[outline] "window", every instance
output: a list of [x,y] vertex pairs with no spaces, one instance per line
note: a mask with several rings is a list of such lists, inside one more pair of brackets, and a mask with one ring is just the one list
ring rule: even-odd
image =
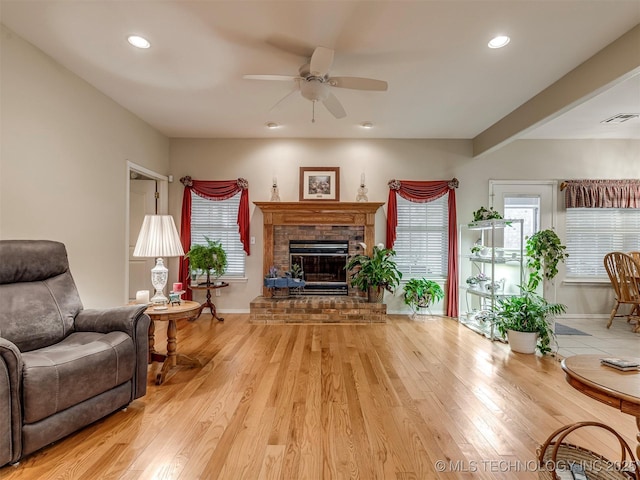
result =
[[226,253],[228,265],[224,277],[245,277],[245,253],[240,238],[237,221],[241,192],[227,200],[215,201],[205,199],[192,192],[191,235],[191,245],[197,244],[206,245],[205,236],[214,241],[220,241]]
[[425,203],[415,203],[398,196],[397,201],[397,236],[394,246],[396,253],[396,262],[404,280],[426,277],[430,279],[446,279],[448,270],[448,196],[445,195],[434,201]]
[[[504,219],[523,219],[523,238],[527,238],[535,233],[539,230],[540,220],[540,196],[520,195],[516,196],[504,196]],[[504,248],[520,251],[520,223],[515,223],[512,228],[505,229],[504,234]]]
[[568,257],[566,261],[567,277],[577,277],[608,278],[604,268],[603,259],[606,253],[613,251],[627,252],[640,250],[640,209],[627,208],[623,209],[607,208],[566,208],[566,242]]

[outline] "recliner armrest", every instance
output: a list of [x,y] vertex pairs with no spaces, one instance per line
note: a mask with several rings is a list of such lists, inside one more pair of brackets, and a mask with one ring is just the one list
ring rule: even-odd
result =
[[142,315],[147,305],[130,305],[118,307],[102,309],[93,309],[81,310],[76,317],[74,322],[76,331],[88,331],[102,333],[108,333],[114,331],[122,331],[135,338],[135,324]]
[[105,309],[92,309],[80,311],[75,319],[75,330],[103,333],[108,333],[114,331],[122,331],[128,334],[132,339],[136,348],[136,371],[134,372],[132,396],[131,401],[142,396],[146,393],[148,354],[148,336],[150,317],[143,312],[147,309],[147,305],[132,305]]
[[4,338],[0,338],[0,466],[10,462],[16,462],[22,455],[22,418],[21,391],[23,363],[21,353],[15,344]]

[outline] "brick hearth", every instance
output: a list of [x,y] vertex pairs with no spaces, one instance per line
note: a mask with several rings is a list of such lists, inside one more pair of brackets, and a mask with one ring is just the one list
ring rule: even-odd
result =
[[357,297],[309,296],[292,297],[287,299],[266,298],[259,295],[250,304],[250,322],[255,323],[281,324],[287,323],[386,323],[386,304],[380,303],[368,303],[365,299]]

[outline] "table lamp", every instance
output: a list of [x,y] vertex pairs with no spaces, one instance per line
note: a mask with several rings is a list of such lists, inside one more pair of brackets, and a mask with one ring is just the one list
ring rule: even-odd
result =
[[154,304],[164,304],[168,303],[168,299],[164,294],[164,289],[166,285],[168,277],[168,270],[164,265],[162,257],[172,257],[183,256],[184,253],[172,215],[146,215],[143,222],[135,247],[133,254],[134,257],[149,257],[156,258],[156,264],[151,271],[151,280],[152,284],[155,289],[155,295],[149,300]]

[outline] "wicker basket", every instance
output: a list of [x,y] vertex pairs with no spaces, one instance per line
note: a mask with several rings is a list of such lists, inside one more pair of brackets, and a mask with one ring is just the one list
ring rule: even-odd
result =
[[[581,422],[565,426],[555,431],[538,450],[539,474],[539,480],[560,480],[566,478],[573,478],[569,470],[570,464],[575,463],[583,467],[588,480],[640,480],[640,467],[626,441],[613,428],[597,422]],[[574,431],[584,427],[594,427],[606,430],[616,437],[621,447],[621,458],[619,462],[615,462],[587,449],[564,442],[565,438]]]

